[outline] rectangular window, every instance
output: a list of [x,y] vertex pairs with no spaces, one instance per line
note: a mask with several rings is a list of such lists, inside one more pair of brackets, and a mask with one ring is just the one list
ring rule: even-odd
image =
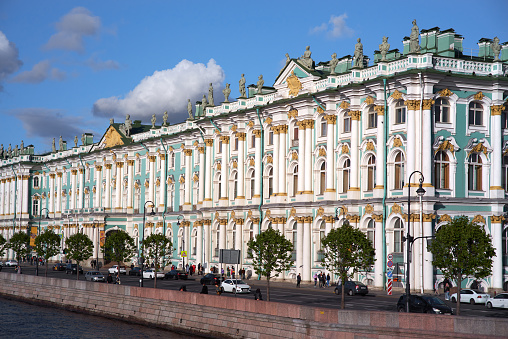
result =
[[322,119],[321,124],[321,137],[326,137],[327,135],[327,123],[325,119]]
[[251,148],[255,148],[255,138],[256,140],[255,134],[252,134],[251,137],[251,144],[250,146]]
[[218,148],[217,153],[220,154],[222,153],[222,141],[219,141],[218,146]]
[[269,131],[268,145],[273,145],[274,133],[273,131]]
[[377,112],[369,112],[368,117],[368,127],[369,129],[373,128],[377,128]]
[[343,131],[344,133],[348,133],[351,132],[351,117],[347,115],[345,116],[344,117],[344,122]]
[[293,130],[294,134],[293,132],[293,140],[299,140],[299,130],[297,126],[295,126]]
[[397,110],[396,108],[395,120],[395,124],[405,124],[406,122],[406,112],[405,108],[398,108]]
[[238,151],[239,145],[239,138],[235,138],[235,144],[234,142],[235,147],[234,150],[237,151]]

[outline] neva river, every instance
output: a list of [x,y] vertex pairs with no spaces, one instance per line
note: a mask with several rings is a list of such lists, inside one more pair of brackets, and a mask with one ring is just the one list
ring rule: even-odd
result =
[[106,319],[99,316],[86,315],[55,308],[43,307],[6,299],[0,297],[0,338],[8,338],[12,339],[25,338],[113,338],[174,338],[178,339],[189,338],[193,336],[179,334],[164,330],[115,320]]

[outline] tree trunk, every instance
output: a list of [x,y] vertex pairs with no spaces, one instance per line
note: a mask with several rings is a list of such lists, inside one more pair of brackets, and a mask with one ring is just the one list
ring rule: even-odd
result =
[[341,309],[345,309],[345,285],[341,280]]
[[[48,262],[47,258],[46,260],[45,258],[45,277],[47,277]],[[38,266],[38,263],[37,264]]]
[[270,278],[271,277],[267,276],[267,301],[270,301]]
[[458,276],[456,277],[457,287],[457,310],[456,315],[460,315],[460,303],[461,295],[460,297],[461,288],[462,276]]
[[77,270],[76,274],[77,276],[77,280],[79,280],[79,261],[77,261]]

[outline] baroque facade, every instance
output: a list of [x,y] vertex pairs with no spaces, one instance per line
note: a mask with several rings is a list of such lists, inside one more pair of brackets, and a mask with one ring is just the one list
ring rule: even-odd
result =
[[[246,96],[218,105],[207,105],[205,100],[196,104],[194,118],[175,125],[144,125],[139,121],[111,124],[99,142],[94,143],[92,135],[83,135],[81,145],[69,148],[63,140],[51,153],[35,155],[32,146],[17,152],[4,152],[0,165],[0,231],[7,240],[18,230],[53,229],[64,238],[76,232],[87,233],[94,242],[94,258],[103,258],[98,244],[113,231],[121,229],[132,235],[138,246],[143,235],[162,233],[172,238],[174,243],[173,264],[182,265],[182,251],[189,253],[184,262],[217,266],[219,249],[237,249],[241,251],[241,267],[252,269],[246,243],[267,227],[278,228],[294,245],[294,267],[282,277],[291,280],[300,272],[304,281],[310,281],[315,271],[323,271],[320,238],[346,220],[366,233],[374,244],[376,261],[370,272],[360,272],[357,278],[372,286],[385,287],[387,255],[392,253],[395,266],[394,276],[403,286],[405,254],[403,236],[409,231],[414,237],[429,236],[456,215],[465,215],[484,226],[492,238],[496,253],[492,275],[481,282],[485,288],[506,289],[508,278],[507,222],[508,200],[508,126],[507,117],[508,77],[508,45],[487,39],[480,40],[478,57],[462,55],[462,37],[452,30],[421,30],[415,45],[414,37],[404,38],[402,51],[389,49],[385,38],[371,65],[357,44],[354,60],[349,56],[315,64],[309,48],[300,59],[289,59],[271,87],[250,85]],[[431,290],[443,277],[433,268],[426,242],[419,239],[414,242],[412,254],[411,286],[418,290]],[[420,201],[415,193],[420,178],[425,192]],[[412,201],[410,212],[407,205],[409,193]],[[153,201],[155,215],[148,214]]]

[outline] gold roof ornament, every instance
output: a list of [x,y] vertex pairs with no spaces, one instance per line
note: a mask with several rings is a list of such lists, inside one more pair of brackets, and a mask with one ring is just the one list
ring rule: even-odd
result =
[[474,95],[474,99],[479,101],[483,100],[484,96],[484,94],[480,91]]
[[444,89],[438,92],[438,95],[442,97],[449,97],[453,95],[454,93],[447,88]]
[[296,75],[294,71],[294,69],[292,73],[286,80],[287,82],[287,86],[289,89],[289,95],[293,96],[297,96],[300,90],[303,88],[301,83],[299,79]]
[[486,224],[486,222],[485,218],[481,215],[477,215],[473,218],[472,222],[475,223],[481,223]]

